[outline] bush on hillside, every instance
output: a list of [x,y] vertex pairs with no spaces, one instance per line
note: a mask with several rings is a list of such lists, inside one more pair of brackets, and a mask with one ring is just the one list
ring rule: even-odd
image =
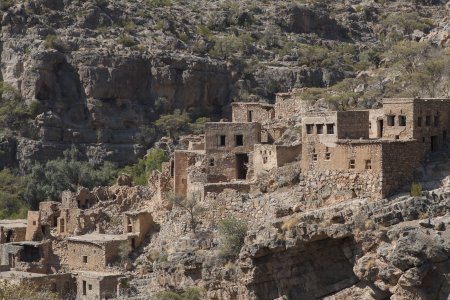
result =
[[146,185],[149,177],[153,171],[157,170],[161,170],[162,163],[168,161],[168,158],[164,151],[160,149],[152,149],[144,159],[139,159],[137,163],[133,165],[127,166],[121,170],[122,172],[131,175],[135,184],[140,185]]
[[228,217],[220,222],[218,226],[221,241],[220,244],[220,251],[223,256],[237,257],[244,243],[244,240],[247,233],[247,224],[245,221],[238,219],[234,217]]

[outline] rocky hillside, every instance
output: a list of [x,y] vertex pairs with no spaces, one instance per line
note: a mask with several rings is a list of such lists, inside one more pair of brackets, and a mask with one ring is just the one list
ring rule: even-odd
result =
[[[1,144],[4,162],[10,164],[15,155],[20,163],[29,159],[43,161],[59,155],[73,143],[77,144],[88,159],[97,163],[107,160],[127,164],[141,157],[159,134],[153,123],[161,115],[180,110],[191,111],[192,122],[199,116],[217,118],[228,113],[227,105],[232,101],[274,100],[274,93],[302,87],[330,87],[346,78],[359,78],[337,89],[346,100],[344,104],[370,106],[386,94],[398,94],[404,85],[394,88],[385,85],[391,82],[399,82],[397,74],[376,71],[390,65],[382,55],[400,41],[426,41],[435,46],[447,46],[449,34],[448,5],[443,1],[433,0],[371,1],[273,1],[139,0],[96,0],[89,1],[67,0],[2,0],[0,4],[3,14],[1,24],[1,74],[3,102],[13,98],[12,112],[23,110],[28,113],[13,115],[13,119],[25,119],[19,125],[14,122],[1,122],[12,130],[3,130],[10,137]],[[12,110],[9,106],[1,110],[7,115]],[[356,76],[369,69],[365,77]]]

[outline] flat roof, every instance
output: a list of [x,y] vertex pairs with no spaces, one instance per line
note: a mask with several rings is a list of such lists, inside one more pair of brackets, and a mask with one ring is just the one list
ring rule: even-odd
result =
[[386,139],[379,138],[375,139],[339,139],[334,142],[337,144],[379,144],[398,143],[406,143],[415,142],[418,140],[412,139],[396,139]]
[[274,105],[266,102],[232,102],[231,105],[258,105],[263,106],[274,107]]
[[128,239],[127,236],[122,234],[120,235],[107,234],[91,233],[92,234],[88,234],[77,236],[68,237],[68,241],[82,242],[103,243],[111,241],[124,241]]
[[74,271],[73,272],[85,277],[95,278],[108,277],[115,277],[124,276],[123,274],[119,273],[106,272],[88,271],[76,271],[78,270]]
[[184,153],[189,153],[200,154],[204,154],[207,152],[204,150],[176,150],[173,152]]
[[26,228],[27,226],[27,220],[25,219],[19,219],[15,220],[0,220],[0,227],[9,228]]
[[450,98],[383,98],[382,100],[383,104],[386,103],[404,103],[423,102],[433,101],[436,102],[445,102],[450,101]]
[[34,273],[22,271],[6,271],[4,272],[0,272],[0,279],[11,279],[18,278],[16,279],[27,278],[38,278],[47,277],[48,275],[46,274]]

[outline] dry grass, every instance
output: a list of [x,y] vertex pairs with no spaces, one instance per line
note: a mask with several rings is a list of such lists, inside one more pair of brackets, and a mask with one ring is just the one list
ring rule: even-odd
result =
[[291,230],[293,228],[297,226],[300,220],[299,217],[295,216],[292,216],[290,217],[284,221],[281,227],[282,230],[285,231]]

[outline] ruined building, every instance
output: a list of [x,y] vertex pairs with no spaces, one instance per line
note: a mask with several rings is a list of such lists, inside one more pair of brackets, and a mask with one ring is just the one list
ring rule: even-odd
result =
[[[450,99],[383,99],[383,109],[346,111],[328,111],[312,108],[309,103],[289,94],[279,94],[275,105],[263,103],[233,103],[232,122],[206,123],[203,148],[181,150],[175,151],[172,166],[175,193],[184,196],[197,193],[203,197],[209,192],[221,192],[225,187],[242,191],[249,190],[248,184],[257,179],[259,175],[286,164],[298,160],[300,167],[306,195],[315,198],[337,196],[341,193],[347,194],[346,198],[361,197],[382,198],[390,195],[405,183],[411,182],[414,178],[414,171],[426,158],[429,153],[440,150],[446,143],[449,126],[448,114],[450,107]],[[299,129],[300,142],[287,142],[281,138],[289,127]],[[321,178],[319,186],[309,185],[308,180]]]

